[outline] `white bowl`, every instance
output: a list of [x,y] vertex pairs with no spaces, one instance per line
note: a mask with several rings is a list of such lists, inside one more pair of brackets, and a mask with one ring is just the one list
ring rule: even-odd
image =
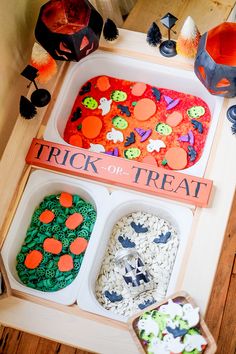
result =
[[99,51],[95,52],[76,63],[70,63],[67,73],[58,96],[53,110],[45,130],[44,137],[47,140],[56,142],[68,145],[63,138],[64,131],[75,100],[82,85],[90,79],[100,75],[105,75],[131,81],[142,82],[158,87],[166,88],[197,96],[204,100],[208,105],[210,109],[212,117],[208,133],[203,152],[199,160],[191,167],[181,170],[181,172],[197,176],[202,177],[204,173],[209,155],[223,101],[223,98],[211,95],[203,85],[199,81],[193,71],[189,71],[181,69],[173,68],[157,64],[120,56],[115,54]]
[[93,246],[87,252],[87,256],[84,265],[87,271],[82,276],[81,280],[82,284],[78,291],[77,303],[81,309],[94,313],[120,321],[126,322],[128,318],[105,309],[97,300],[95,292],[95,285],[103,260],[112,230],[116,222],[122,217],[130,213],[138,211],[142,211],[156,215],[170,222],[175,228],[179,237],[179,245],[173,269],[172,270],[167,292],[167,296],[176,291],[176,282],[181,269],[181,262],[186,250],[188,236],[192,222],[193,214],[191,210],[185,207],[180,206],[174,203],[161,201],[156,198],[151,198],[127,192],[119,191],[114,191],[110,197],[110,212],[107,216],[106,222],[100,231],[100,235],[93,244]]
[[[2,254],[3,260],[12,289],[17,290],[46,299],[59,303],[69,305],[75,302],[78,290],[81,284],[80,279],[83,272],[86,272],[86,268],[84,268],[84,262],[87,256],[87,252],[91,248],[93,243],[99,235],[106,219],[106,208],[103,206],[106,205],[109,194],[107,189],[96,184],[44,171],[37,170],[31,174],[13,220],[2,249]],[[31,220],[32,215],[36,207],[38,206],[45,196],[62,192],[63,191],[73,194],[77,194],[92,204],[97,212],[97,217],[80,270],[72,283],[63,289],[53,292],[44,292],[30,288],[24,285],[19,278],[16,269],[16,257],[20,250],[26,236],[26,232]]]

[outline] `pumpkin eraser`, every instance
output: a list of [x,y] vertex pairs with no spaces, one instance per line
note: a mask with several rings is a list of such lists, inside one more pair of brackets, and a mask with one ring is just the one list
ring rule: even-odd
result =
[[73,203],[73,199],[72,195],[66,192],[62,192],[59,198],[60,205],[66,208],[67,208],[71,207]]
[[72,253],[76,255],[78,255],[82,253],[86,250],[88,243],[89,242],[85,239],[81,237],[76,238],[71,244],[70,247],[71,254]]
[[77,228],[83,221],[83,216],[79,213],[75,213],[71,215],[67,218],[66,222],[66,226],[68,229],[73,230]]
[[41,252],[37,250],[33,250],[29,253],[28,253],[25,259],[24,263],[26,267],[26,268],[30,269],[34,269],[38,267],[41,262],[43,258],[43,256]]
[[54,220],[55,214],[53,212],[47,209],[43,211],[39,217],[39,220],[43,223],[47,224]]
[[62,272],[64,272],[72,270],[74,268],[73,259],[70,255],[66,254],[67,255],[62,255],[59,260],[58,263],[58,269]]
[[61,241],[57,240],[53,238],[48,238],[44,240],[43,247],[46,252],[54,254],[59,254],[62,250],[62,245]]

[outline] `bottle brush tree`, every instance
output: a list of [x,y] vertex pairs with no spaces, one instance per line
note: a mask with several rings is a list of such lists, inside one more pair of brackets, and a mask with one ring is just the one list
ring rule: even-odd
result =
[[162,35],[159,28],[155,22],[153,22],[149,29],[147,33],[147,41],[149,45],[154,47],[161,43]]
[[20,101],[20,114],[23,118],[28,119],[32,119],[37,113],[36,107],[34,105],[30,100],[23,96],[21,96]]
[[105,22],[103,30],[103,34],[104,38],[108,41],[112,41],[118,38],[119,34],[119,32],[116,25],[112,20],[108,18]]

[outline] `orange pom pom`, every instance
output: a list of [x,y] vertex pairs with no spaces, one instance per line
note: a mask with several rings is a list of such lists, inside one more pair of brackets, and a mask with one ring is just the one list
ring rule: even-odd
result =
[[39,83],[44,84],[42,83],[47,83],[57,72],[57,66],[56,62],[39,44],[35,43],[33,47],[32,53],[31,56],[30,64],[39,70],[37,79]]

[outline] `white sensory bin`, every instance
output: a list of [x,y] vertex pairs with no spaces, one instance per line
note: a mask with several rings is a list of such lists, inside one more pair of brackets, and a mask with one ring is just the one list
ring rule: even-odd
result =
[[197,176],[203,176],[206,166],[217,125],[219,116],[224,98],[211,95],[195,76],[194,72],[165,66],[158,64],[120,56],[115,54],[99,51],[95,52],[78,62],[70,64],[59,94],[45,130],[44,137],[47,140],[56,142],[67,145],[63,138],[63,134],[75,100],[81,87],[91,78],[101,75],[105,75],[125,80],[137,82],[143,82],[156,87],[160,87],[178,91],[200,97],[208,104],[211,114],[211,121],[204,149],[200,158],[194,165],[188,168],[181,170],[181,172]]
[[188,208],[176,204],[171,202],[166,202],[156,198],[147,197],[134,193],[120,191],[116,191],[111,194],[108,206],[110,209],[105,223],[103,227],[100,231],[100,236],[93,242],[93,246],[87,252],[87,256],[84,264],[86,271],[81,278],[81,287],[79,288],[77,302],[81,309],[91,312],[120,321],[127,322],[127,317],[121,315],[105,309],[98,301],[96,297],[95,286],[111,234],[113,228],[117,221],[124,216],[133,212],[140,211],[156,215],[166,220],[175,227],[179,237],[179,246],[167,289],[167,296],[177,290],[176,285],[178,277],[181,271],[185,271],[181,267],[183,258],[187,248],[187,243],[193,217],[192,211]]
[[[106,218],[106,211],[103,207],[109,195],[107,189],[103,187],[86,181],[82,181],[74,178],[64,176],[49,172],[37,170],[33,172],[30,176],[16,212],[2,249],[2,256],[11,287],[16,290],[20,291],[62,304],[69,305],[74,303],[76,299],[82,273],[87,270],[84,267],[84,261],[87,255],[87,251],[98,236]],[[78,274],[71,284],[64,288],[54,292],[45,292],[28,287],[22,283],[18,276],[16,269],[16,257],[20,250],[26,236],[26,232],[30,224],[32,215],[36,207],[41,203],[45,196],[52,194],[60,193],[61,192],[67,192],[72,194],[76,194],[93,205],[97,213],[97,217],[84,257],[83,261]]]

